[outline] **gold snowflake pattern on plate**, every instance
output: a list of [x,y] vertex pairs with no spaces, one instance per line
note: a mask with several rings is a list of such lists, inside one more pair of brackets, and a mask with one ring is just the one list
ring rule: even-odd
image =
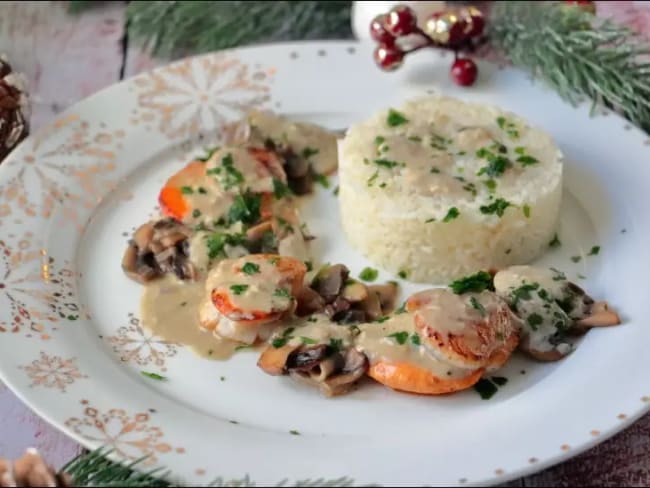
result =
[[27,140],[27,149],[21,158],[11,158],[6,164],[12,168],[12,174],[0,188],[0,223],[22,223],[21,219],[34,217],[49,218],[56,209],[60,209],[66,222],[74,222],[80,230],[84,214],[88,214],[117,185],[110,175],[115,169],[115,146],[117,141],[125,136],[125,130],[109,132],[100,127],[95,130],[86,122],[73,115],[67,115]]
[[142,327],[138,318],[133,314],[129,312],[129,325],[118,328],[116,335],[105,337],[104,338],[112,347],[113,351],[118,354],[122,362],[132,362],[138,365],[143,366],[153,365],[161,369],[161,371],[166,371],[166,360],[177,355],[178,349],[183,346],[177,343],[171,342],[151,334]]
[[274,74],[274,69],[263,69],[258,66],[250,66],[227,54],[222,53],[189,59],[141,75],[134,79],[137,95],[137,108],[130,120],[134,125],[143,124],[148,127],[154,126],[169,139],[185,139],[200,133],[212,133],[219,132],[225,123],[238,118],[245,112],[255,107],[259,107],[270,101],[269,86]]
[[160,427],[150,425],[150,413],[139,413],[131,414],[122,409],[111,409],[103,412],[91,406],[85,400],[81,402],[85,407],[82,416],[69,418],[64,424],[75,433],[90,441],[112,450],[122,458],[133,460],[146,456],[145,465],[156,463],[158,454],[166,454],[174,451],[178,453],[185,452],[183,448],[174,448],[167,443],[163,442],[164,432]]
[[0,334],[9,332],[16,333],[25,333],[27,337],[37,336],[43,339],[49,339],[51,332],[57,330],[59,324],[64,321],[68,322],[87,317],[78,303],[76,296],[75,275],[66,262],[60,268],[54,258],[33,243],[34,236],[30,231],[20,236],[9,234],[5,237],[16,243],[12,246],[5,240],[0,240],[0,310],[9,311],[0,315]]
[[58,356],[50,356],[41,350],[39,359],[33,361],[28,365],[18,367],[23,370],[32,381],[29,387],[41,387],[53,389],[57,389],[63,393],[66,391],[66,387],[73,384],[76,380],[87,378],[87,376],[82,374],[79,370],[76,364],[76,358],[64,359]]

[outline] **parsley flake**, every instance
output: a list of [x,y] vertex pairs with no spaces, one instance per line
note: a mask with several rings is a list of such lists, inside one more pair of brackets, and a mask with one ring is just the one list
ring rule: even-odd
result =
[[529,205],[525,204],[524,204],[522,208],[524,216],[527,218],[530,218],[531,210]]
[[399,331],[401,332],[396,332],[387,336],[387,337],[395,339],[395,340],[398,344],[403,345],[405,344],[409,336],[409,333],[405,331]]
[[194,190],[189,186],[182,186],[181,189],[181,193],[184,194],[193,194],[194,192]]
[[399,126],[409,122],[409,120],[401,113],[391,108],[388,113],[387,118],[387,122],[388,126],[393,127]]
[[246,262],[241,269],[245,274],[251,275],[256,274],[260,272],[260,268],[257,264],[250,262]]
[[485,316],[488,314],[487,313],[484,307],[476,298],[476,297],[472,296],[471,298],[470,296],[470,303],[472,307],[473,308],[479,312],[481,316]]
[[306,159],[308,159],[313,156],[318,154],[320,152],[318,148],[307,147],[303,149],[302,153],[302,157]]
[[292,191],[290,190],[289,186],[279,179],[273,177],[273,193],[275,198],[279,200],[292,195]]
[[577,255],[576,256],[572,256],[571,259],[572,262],[577,263],[581,261],[581,256]]
[[457,218],[460,214],[459,210],[455,207],[451,207],[448,211],[446,215],[443,219],[443,222],[447,223]]
[[249,287],[249,285],[243,284],[235,284],[230,286],[230,290],[232,291],[234,295],[242,295]]
[[365,281],[371,282],[377,279],[378,275],[378,271],[375,269],[369,267],[365,267],[359,274],[359,278]]
[[288,290],[283,288],[276,288],[274,292],[274,296],[279,297],[290,299],[292,297],[291,296]]
[[600,246],[593,246],[588,254],[588,256],[594,256],[599,254],[600,250]]
[[383,167],[389,168],[390,169],[399,166],[405,166],[405,164],[390,160],[386,159],[375,159],[373,162],[377,165]]
[[479,272],[459,279],[452,282],[449,286],[455,294],[461,294],[469,292],[474,292],[478,293],[485,290],[494,291],[493,278],[491,274],[485,271],[479,271]]
[[141,371],[141,375],[142,375],[151,379],[159,381],[165,381],[167,378],[164,376],[154,373],[143,371]]
[[539,324],[540,326],[543,322],[543,317],[537,313],[533,313],[527,318],[527,322],[528,324],[532,329],[534,331],[538,330]]
[[548,246],[551,248],[561,247],[561,242],[558,237],[557,232],[549,243]]
[[416,346],[420,346],[421,345],[421,341],[420,337],[417,333],[413,333],[411,336],[411,343]]
[[407,270],[401,270],[398,272],[398,276],[402,279],[407,279],[409,275],[409,271]]
[[505,211],[511,204],[511,203],[501,198],[495,199],[495,201],[488,205],[480,206],[481,213],[486,214],[495,214],[500,217],[503,217]]

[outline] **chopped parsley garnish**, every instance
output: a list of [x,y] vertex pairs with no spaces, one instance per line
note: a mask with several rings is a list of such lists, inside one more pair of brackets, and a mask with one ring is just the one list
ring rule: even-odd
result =
[[478,273],[461,278],[452,282],[449,286],[455,294],[461,294],[469,292],[474,292],[478,293],[487,290],[494,291],[493,278],[491,274],[485,271],[479,271]]
[[375,159],[373,162],[377,165],[383,167],[389,168],[393,168],[399,166],[405,166],[405,164],[390,160],[386,159]]
[[141,371],[141,375],[142,375],[151,379],[159,381],[165,381],[167,378],[164,376],[154,373],[143,371]]
[[533,331],[536,331],[538,328],[543,322],[543,317],[537,313],[533,313],[527,318],[527,322],[530,327],[531,327]]
[[260,268],[257,264],[250,262],[246,262],[243,266],[241,270],[246,274],[251,275],[256,274],[260,272]]
[[496,155],[484,148],[477,150],[476,156],[487,159],[488,164],[480,169],[477,173],[478,176],[485,174],[491,178],[501,176],[506,170],[512,166],[510,160],[502,156]]
[[561,246],[561,242],[558,237],[557,232],[549,243],[548,246],[551,248],[559,247]]
[[329,345],[329,347],[333,349],[335,351],[340,351],[343,347],[343,341],[342,339],[334,338],[330,338]]
[[240,222],[247,224],[253,224],[260,218],[261,194],[256,194],[248,191],[244,194],[241,194],[236,196],[233,203],[228,212],[228,220],[230,224],[242,221]]
[[457,218],[460,214],[459,210],[455,207],[451,207],[448,211],[446,215],[443,219],[443,222],[447,223]]
[[337,185],[333,192],[334,195],[337,196],[338,196],[339,192],[339,186]]
[[291,430],[288,432],[292,435],[293,435],[297,436],[300,435],[300,432],[296,430]]
[[401,314],[406,313],[406,302],[404,302],[401,306],[396,309],[394,313],[397,314]]
[[401,270],[398,272],[398,276],[402,279],[407,279],[409,275],[409,271],[407,270]]
[[490,193],[492,193],[495,191],[496,191],[497,184],[495,180],[493,179],[488,179],[490,180],[483,181],[483,183],[487,188]]
[[274,196],[277,200],[293,195],[288,185],[282,181],[276,178],[273,178],[273,192]]
[[571,259],[572,262],[577,263],[581,261],[581,256],[577,255],[576,256],[572,256]]
[[181,189],[181,193],[184,194],[193,194],[194,192],[194,190],[189,186],[182,186]]
[[481,379],[473,387],[476,392],[480,395],[483,400],[488,400],[496,394],[498,390],[498,386],[493,383],[487,379]]
[[421,345],[421,341],[420,337],[417,333],[413,333],[411,336],[411,343],[414,345],[419,346]]
[[490,378],[496,385],[500,386],[504,386],[508,381],[508,379],[504,377],[492,377]]
[[242,295],[249,287],[249,285],[243,284],[237,284],[229,286],[231,291],[232,291],[234,295]]
[[413,135],[408,137],[408,140],[414,142],[422,142],[422,138],[419,136]]
[[566,280],[566,278],[565,274],[561,271],[554,268],[549,268],[554,273],[553,280],[554,281],[559,281]]
[[391,318],[388,316],[384,316],[382,317],[377,318],[374,322],[381,323],[385,322]]
[[251,349],[254,347],[251,345],[239,345],[241,346],[237,346],[235,349],[236,352],[247,349]]
[[522,208],[524,216],[527,218],[530,218],[531,210],[529,205],[525,204],[524,204]]
[[431,223],[436,221],[436,219],[434,218],[430,218],[426,220],[425,223]]
[[308,337],[302,336],[300,336],[300,338],[301,342],[305,345],[312,345],[317,343],[317,341]]
[[486,316],[487,313],[483,305],[473,296],[471,297],[470,298],[470,303],[472,307],[473,308],[479,312],[481,316]]
[[587,277],[579,273],[578,272],[577,277],[582,280],[588,279],[587,278]]
[[244,177],[242,173],[234,167],[234,162],[232,154],[228,153],[222,160],[222,165],[225,171],[224,170],[222,181],[225,189],[227,190],[240,184],[244,181]]
[[245,240],[244,236],[240,234],[232,234],[214,233],[209,235],[206,241],[206,245],[208,250],[208,257],[213,260],[223,253],[226,245],[230,245],[233,246],[242,244]]
[[282,332],[281,336],[274,339],[271,344],[275,348],[280,348],[287,344],[293,337],[291,335],[296,328],[290,327]]
[[499,127],[507,133],[510,137],[514,139],[519,137],[519,133],[516,126],[513,122],[509,121],[503,116],[499,116],[496,120]]
[[430,173],[437,174],[441,173],[440,172],[440,170],[438,168],[434,167],[432,169],[431,167]]
[[304,263],[306,267],[307,272],[312,271],[313,269],[313,265],[312,261],[304,261]]
[[495,199],[495,201],[488,205],[480,206],[480,211],[484,214],[495,214],[500,217],[503,217],[505,211],[511,204],[507,201],[501,198]]
[[220,382],[221,380],[222,382],[226,380],[225,376],[221,376],[220,378]]
[[215,152],[220,149],[219,145],[211,148],[203,148],[206,153],[204,156],[195,158],[197,161],[206,162],[210,159]]
[[391,108],[388,113],[387,118],[387,123],[389,127],[394,127],[405,124],[409,121],[402,113]]
[[290,299],[291,297],[289,291],[283,288],[276,288],[274,292],[274,296],[279,297]]
[[315,173],[311,174],[316,182],[317,182],[326,189],[330,187],[330,184],[328,179],[326,175]]
[[478,195],[477,194],[477,190],[475,184],[470,182],[463,186],[463,188],[464,190],[469,192],[474,196]]
[[359,278],[365,281],[371,282],[377,279],[378,275],[378,271],[375,269],[369,267],[365,267],[359,274]]
[[382,136],[376,136],[374,143],[378,146],[384,143],[385,142],[385,138]]
[[302,156],[303,158],[308,159],[312,156],[313,156],[319,153],[319,149],[310,147],[306,147],[302,152]]
[[399,331],[401,332],[396,332],[387,336],[387,337],[395,339],[396,342],[401,345],[405,344],[409,336],[409,333],[405,331]]
[[591,256],[598,255],[600,251],[600,246],[593,246],[588,254],[588,256]]
[[522,155],[517,158],[516,161],[522,164],[524,167],[538,163],[540,162],[535,158],[529,155]]
[[194,209],[192,213],[192,216],[195,218],[199,218],[202,214],[200,210],[198,209]]
[[369,186],[370,187],[378,177],[379,175],[378,170],[374,172],[374,173],[367,181],[367,186]]
[[198,193],[203,194],[207,194],[207,190],[203,187],[198,187]]
[[279,262],[280,258],[278,257],[273,257],[269,259],[270,264],[275,265]]

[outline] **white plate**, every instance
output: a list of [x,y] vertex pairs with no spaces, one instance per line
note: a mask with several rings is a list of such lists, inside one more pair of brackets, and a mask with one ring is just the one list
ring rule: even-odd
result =
[[[31,407],[50,422],[89,447],[112,445],[120,456],[132,459],[149,454],[151,466],[165,466],[186,482],[205,483],[219,476],[226,480],[248,476],[260,485],[288,480],[348,478],[358,484],[443,485],[502,482],[569,458],[629,425],[649,408],[650,332],[646,318],[649,267],[647,215],[650,208],[649,139],[616,115],[589,118],[589,106],[571,107],[517,71],[480,63],[480,81],[471,89],[455,87],[448,79],[449,56],[431,51],[411,56],[403,69],[387,75],[374,67],[370,46],[345,42],[288,44],[237,50],[185,60],[115,85],[70,109],[55,123],[26,140],[0,167],[0,372],[4,381]],[[575,278],[580,273],[588,278],[581,282],[594,296],[605,298],[623,313],[623,327],[589,332],[576,352],[558,364],[540,365],[515,357],[501,374],[511,379],[491,401],[482,401],[473,390],[440,399],[403,395],[370,383],[349,396],[329,400],[284,378],[269,378],[255,367],[256,354],[244,351],[228,362],[204,361],[177,345],[162,342],[139,328],[137,316],[140,287],[124,277],[119,264],[128,234],[152,213],[162,181],[215,137],[224,120],[234,120],[248,106],[264,106],[299,119],[341,129],[379,109],[434,88],[469,100],[492,103],[517,112],[552,133],[567,157],[560,248],[542,258]],[[306,219],[317,236],[316,249],[321,260],[347,263],[355,275],[368,263],[342,240],[333,184],[306,203]],[[167,382],[156,382],[139,375],[142,369],[168,376]],[[594,244],[603,248],[598,256],[585,256]],[[584,256],[577,265],[569,259],[572,255]],[[396,278],[382,271],[380,279]]]

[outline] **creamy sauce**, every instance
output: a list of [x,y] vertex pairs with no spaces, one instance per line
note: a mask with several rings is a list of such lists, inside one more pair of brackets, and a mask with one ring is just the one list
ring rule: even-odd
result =
[[201,330],[198,315],[199,305],[203,297],[203,282],[181,281],[174,277],[168,276],[148,283],[144,287],[140,305],[140,312],[141,322],[144,328],[156,336],[172,343],[178,343],[188,347],[197,355],[211,359],[227,359],[240,347],[240,343],[217,338],[210,332]]
[[305,123],[296,123],[268,112],[255,111],[250,113],[248,120],[251,127],[251,142],[262,145],[267,138],[273,140],[277,145],[289,145],[297,155],[304,155],[306,150],[311,154],[308,158],[315,172],[319,174],[329,174],[336,170],[338,163],[336,135],[316,125]]
[[496,291],[510,302],[511,307],[515,313],[522,320],[522,342],[530,349],[542,352],[547,352],[555,349],[564,354],[568,353],[572,346],[563,339],[572,324],[572,320],[556,301],[562,301],[571,297],[568,287],[568,282],[561,273],[548,269],[529,266],[512,266],[495,274],[494,283]]

